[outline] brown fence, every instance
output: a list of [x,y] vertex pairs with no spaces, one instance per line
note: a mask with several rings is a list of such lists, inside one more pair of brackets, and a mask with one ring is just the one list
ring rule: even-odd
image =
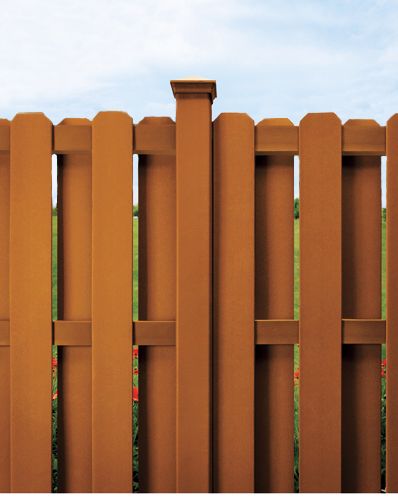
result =
[[[294,491],[294,344],[300,344],[300,491],[381,491],[381,391],[380,368],[382,344],[386,343],[387,387],[386,490],[398,492],[398,114],[383,127],[371,120],[349,120],[344,126],[334,114],[308,114],[297,127],[285,119],[265,119],[256,125],[246,114],[222,114],[212,123],[211,105],[215,95],[215,82],[182,80],[171,82],[177,103],[175,122],[167,118],[146,118],[135,126],[127,114],[116,112],[99,113],[94,120],[67,119],[55,127],[43,114],[18,114],[11,122],[0,120],[0,491],[50,491],[52,479],[51,345],[59,346],[57,446],[59,491],[130,492],[133,485],[132,344],[139,345],[139,490],[153,492]],[[139,321],[132,321],[132,154],[139,154]],[[300,320],[294,320],[293,156],[300,156]],[[58,155],[58,320],[52,322],[52,262],[51,169],[53,152]],[[381,320],[381,158],[387,155],[387,247],[386,320]]]

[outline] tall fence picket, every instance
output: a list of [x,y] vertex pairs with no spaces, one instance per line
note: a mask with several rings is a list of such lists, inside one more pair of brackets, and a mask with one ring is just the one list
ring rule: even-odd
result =
[[341,312],[341,123],[335,114],[309,114],[300,123],[300,301],[300,475],[300,491],[305,492],[340,492],[341,486]]
[[[214,278],[213,286],[214,314],[213,366],[214,413],[213,434],[214,490],[220,492],[254,492],[254,355],[255,351],[254,304],[254,123],[248,116],[243,114],[221,114],[214,123]],[[236,433],[241,426],[245,428],[237,438]]]
[[398,252],[398,114],[394,114],[387,123],[386,143],[387,147],[387,216],[386,239],[387,254],[386,269],[386,330],[387,384],[386,435],[386,486],[387,492],[398,492],[398,474],[396,470],[398,466],[398,345],[398,262],[397,256]]
[[97,492],[128,492],[132,490],[132,293],[132,138],[132,120],[126,113],[106,112],[97,114],[93,121],[92,152],[92,338],[92,359],[93,381],[92,406],[92,491]]
[[[294,159],[292,155],[271,155],[256,157],[255,198],[256,237],[255,276],[255,320],[294,320],[294,225],[293,208],[294,186]],[[257,492],[292,492],[294,488],[294,412],[293,381],[294,347],[292,343],[280,345],[256,345],[256,408],[255,412],[256,426],[255,436],[256,480],[255,488]],[[262,130],[265,135],[275,127],[292,129],[294,125],[287,119],[265,119],[256,125],[257,133]]]
[[[91,321],[91,180],[91,151],[84,153],[72,153],[58,156],[58,194],[57,211],[58,259],[57,264],[58,290],[57,294],[58,306],[58,321]],[[58,488],[60,492],[91,492],[91,407],[92,403],[91,360],[91,348],[86,346],[59,346],[58,351],[58,429]],[[90,120],[82,119],[64,119],[59,126],[91,126]]]
[[[343,216],[342,220],[343,248],[343,279],[342,296],[343,318],[364,319],[381,319],[381,168],[380,157],[362,156],[345,156],[343,160]],[[343,436],[342,467],[342,491],[347,492],[380,492],[380,418],[381,382],[380,373],[381,351],[380,345],[361,345],[343,345],[343,384],[342,431]],[[377,123],[366,120],[351,120],[346,123],[345,128],[359,128],[365,125],[378,129]]]
[[[0,492],[10,492],[10,359],[9,336],[9,253],[10,197],[10,156],[9,152],[0,153]],[[6,120],[0,120],[0,127],[9,135],[10,123]]]
[[[175,321],[176,313],[176,188],[175,155],[140,155],[139,161],[139,320]],[[170,346],[144,346],[139,348],[139,492],[176,492],[176,358],[175,344]],[[172,121],[167,118],[147,118],[139,124],[162,123],[167,124]]]
[[51,347],[52,343],[51,310],[51,180],[52,127],[50,122],[42,113],[18,114],[11,123],[10,146],[10,355],[11,377],[11,491],[16,492],[49,492],[51,488]]

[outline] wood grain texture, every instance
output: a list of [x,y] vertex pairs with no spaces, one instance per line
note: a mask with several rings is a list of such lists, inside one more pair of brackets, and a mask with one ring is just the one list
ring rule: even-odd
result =
[[[213,285],[213,400],[213,469],[214,473],[213,488],[215,492],[254,492],[254,363],[255,343],[254,318],[254,124],[251,118],[244,114],[227,114],[223,113],[214,121],[214,199],[213,228],[214,232]],[[241,435],[237,437],[237,427],[242,427]]]
[[92,492],[132,492],[132,280],[132,120],[127,114],[119,112],[102,112],[94,118],[92,128],[92,332],[92,362],[93,380],[92,403]]
[[[139,204],[140,208],[139,229],[139,320],[176,320],[176,185],[175,156],[139,156]],[[176,354],[174,347],[139,347],[139,486],[140,492],[176,492]],[[174,346],[175,346],[175,324],[174,326]],[[152,120],[157,122],[159,118]]]
[[341,316],[341,295],[342,273],[341,250],[341,122],[333,113],[309,114],[300,122],[300,416],[300,492],[341,492]]
[[386,484],[387,492],[398,492],[398,399],[397,395],[398,389],[398,268],[398,139],[398,115],[396,114],[387,122],[387,217],[386,240],[387,257],[386,282],[386,319],[387,325],[386,329],[387,355],[387,399],[386,422]]
[[[256,280],[255,319],[277,319],[292,320],[294,316],[294,241],[293,196],[294,180],[293,157],[284,155],[256,157],[256,185],[255,192],[256,214],[256,254],[255,258]],[[256,346],[256,408],[255,491],[260,492],[293,492],[294,439],[293,435],[294,427],[293,382],[294,352],[293,342],[287,345]],[[277,130],[280,135],[295,128],[288,119],[267,119],[260,122],[255,128],[265,136],[272,135]],[[298,338],[298,327],[296,327],[296,341]],[[259,339],[259,328],[257,323],[257,336]]]
[[[10,157],[9,153],[1,153],[0,156],[0,320],[8,321],[10,316],[9,303],[9,252],[10,222]],[[9,347],[0,347],[0,493],[10,492],[10,352]],[[9,121],[2,119],[0,121],[0,130],[9,134]],[[9,329],[8,331],[8,345],[9,343]],[[3,331],[3,341],[5,335]]]
[[[381,319],[381,177],[380,158],[351,156],[343,159],[343,293],[342,302],[344,318]],[[342,492],[380,492],[380,442],[381,412],[380,408],[381,392],[380,371],[381,349],[380,345],[345,345],[343,349],[343,408],[342,415],[343,433]],[[345,124],[345,128],[378,127],[377,123],[370,120],[350,120]]]
[[211,312],[212,260],[211,256],[212,236],[211,218],[212,214],[212,142],[211,97],[209,90],[192,83],[192,94],[186,92],[188,83],[183,81],[180,93],[176,93],[176,168],[177,258],[176,278],[177,296],[176,323],[177,329],[177,434],[177,492],[209,492],[212,486],[211,477],[211,332],[212,319]]
[[52,342],[51,297],[51,176],[52,124],[42,113],[17,114],[11,123],[10,166],[10,339],[11,355],[10,359],[11,373],[11,491],[16,492],[51,492],[51,348]]
[[[67,323],[91,320],[91,161],[91,150],[86,153],[74,153],[58,156],[58,202],[57,206],[58,238],[58,319]],[[64,492],[91,492],[91,443],[91,404],[92,400],[91,363],[91,349],[81,346],[81,328],[75,328],[75,333],[80,341],[76,346],[58,348],[58,382],[59,396],[58,400],[59,414],[58,419],[59,491]],[[72,129],[77,136],[80,129],[90,128],[90,148],[91,146],[91,122],[85,119],[65,119],[57,127],[59,140],[68,136],[63,129]],[[55,323],[54,328],[55,343],[62,346],[65,342],[62,338],[56,335],[57,327]],[[90,327],[90,345],[91,343],[91,325]]]

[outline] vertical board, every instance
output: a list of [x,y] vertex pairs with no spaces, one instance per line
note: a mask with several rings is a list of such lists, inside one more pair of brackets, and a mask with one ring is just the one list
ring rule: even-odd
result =
[[[3,321],[9,321],[9,229],[10,207],[10,157],[9,153],[0,153],[0,323]],[[8,346],[0,346],[0,493],[10,492],[10,350]],[[9,121],[2,119],[0,121],[0,127],[9,129]]]
[[341,285],[341,123],[337,116],[331,113],[319,114],[308,114],[300,123],[300,302],[300,492],[340,492],[341,486]]
[[214,214],[213,305],[214,309],[213,336],[213,416],[213,470],[214,474],[213,489],[218,492],[254,492],[254,360],[255,346],[254,321],[254,124],[251,118],[244,114],[221,114],[214,123]]
[[[140,156],[139,161],[139,320],[175,320],[176,312],[176,215],[175,156],[162,156]],[[175,492],[176,488],[176,362],[175,347],[148,346],[139,348],[139,492]],[[146,118],[145,123],[166,123],[171,122],[169,118]]]
[[177,449],[177,492],[208,492],[211,488],[211,449],[210,445],[211,393],[211,242],[212,166],[212,135],[210,90],[206,89],[201,93],[194,83],[181,82],[193,93],[178,93],[179,81],[175,88],[177,101],[176,120],[176,174],[177,246],[177,304],[176,314],[177,372],[177,427],[176,431]]
[[[58,157],[58,304],[58,320],[91,321],[91,153],[62,155]],[[91,347],[72,346],[74,347],[58,347],[58,387],[59,391],[58,404],[59,409],[58,424],[59,492],[91,492]],[[91,125],[87,119],[64,119],[60,125]]]
[[132,121],[128,114],[117,112],[102,112],[94,118],[92,126],[92,310],[92,370],[93,376],[92,409],[92,492],[131,492],[132,487],[132,262]]
[[15,492],[51,492],[51,356],[52,334],[51,305],[51,185],[52,124],[42,113],[18,114],[11,123],[10,151],[10,332],[11,358],[11,490]]
[[[343,297],[343,318],[368,319],[381,319],[381,170],[379,157],[366,157],[344,156],[343,161]],[[380,368],[381,350],[380,345],[344,345],[343,350],[343,433],[342,490],[346,492],[380,492],[380,440],[381,414],[380,410],[381,390]],[[367,125],[379,126],[374,122],[366,120],[349,120],[344,127]]]
[[[294,221],[293,210],[294,188],[294,156],[257,156],[256,161],[255,193],[256,205],[256,226],[255,273],[256,277],[255,298],[255,316],[256,320],[273,319],[294,319]],[[256,374],[255,479],[255,492],[294,492],[294,401],[293,390],[294,346],[288,345],[256,346]],[[267,130],[267,126],[293,127],[292,123],[286,119],[265,119],[256,126]]]
[[386,231],[387,259],[386,284],[386,316],[387,372],[386,449],[386,484],[387,492],[398,492],[398,396],[398,322],[398,232],[398,114],[394,114],[387,123],[386,143],[387,147],[387,227]]

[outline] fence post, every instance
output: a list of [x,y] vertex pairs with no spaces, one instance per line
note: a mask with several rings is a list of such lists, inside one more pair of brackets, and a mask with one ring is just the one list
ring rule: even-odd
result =
[[176,486],[178,492],[209,492],[211,488],[211,293],[212,284],[211,269],[212,223],[212,121],[211,106],[216,94],[216,82],[208,80],[180,80],[170,82],[176,99],[176,225],[177,229],[176,308],[177,395],[176,418]]

